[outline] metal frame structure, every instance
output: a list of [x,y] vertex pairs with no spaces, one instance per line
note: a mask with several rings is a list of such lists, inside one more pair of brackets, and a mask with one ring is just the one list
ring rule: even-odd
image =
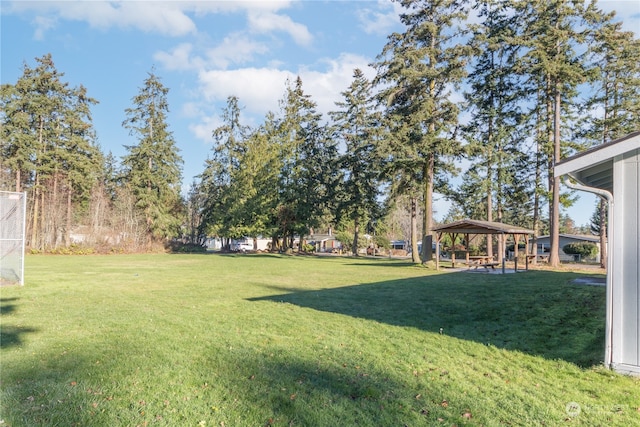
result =
[[[0,271],[3,267],[3,260],[9,253],[5,253],[4,249],[11,246],[18,242],[20,260],[19,285],[24,286],[24,276],[26,225],[26,208],[27,196],[26,192],[14,192],[0,191],[0,200],[21,200],[21,204],[15,203],[16,211],[1,209],[2,217],[0,217],[0,245],[4,250],[0,254]],[[7,223],[13,214],[17,216],[22,228],[16,232],[15,227],[7,228]]]

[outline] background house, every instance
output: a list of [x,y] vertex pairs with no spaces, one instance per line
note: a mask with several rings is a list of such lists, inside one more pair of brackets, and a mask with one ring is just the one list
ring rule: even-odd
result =
[[[570,254],[566,254],[562,249],[566,245],[572,243],[581,243],[586,242],[595,244],[598,248],[598,251],[592,260],[598,260],[600,255],[600,241],[599,236],[587,235],[561,234],[559,236],[559,245],[560,251],[559,255],[560,261],[586,261],[583,259],[576,259],[576,256]],[[549,253],[550,247],[550,235],[537,237],[537,253],[542,254]],[[532,243],[533,239],[529,239],[529,242]]]

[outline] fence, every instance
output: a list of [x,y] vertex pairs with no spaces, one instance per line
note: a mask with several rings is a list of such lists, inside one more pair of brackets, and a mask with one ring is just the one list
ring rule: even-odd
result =
[[24,267],[25,245],[26,219],[26,193],[8,192],[0,191],[0,285],[4,285],[17,284],[24,285]]

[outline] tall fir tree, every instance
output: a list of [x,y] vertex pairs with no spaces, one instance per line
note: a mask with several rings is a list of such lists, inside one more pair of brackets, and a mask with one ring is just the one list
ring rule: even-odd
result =
[[536,94],[536,140],[539,147],[536,161],[539,165],[543,161],[546,166],[546,175],[548,180],[550,236],[550,265],[555,266],[559,265],[559,246],[560,204],[561,198],[559,177],[554,176],[553,169],[556,163],[560,161],[570,129],[566,120],[569,115],[571,103],[577,93],[577,87],[587,80],[588,69],[584,59],[584,43],[586,39],[588,10],[584,0],[569,1],[565,0],[515,1],[517,13],[521,20],[520,42],[525,49],[521,66],[527,76],[532,93]]
[[348,90],[342,92],[343,100],[335,102],[339,110],[328,113],[333,121],[336,139],[342,142],[346,148],[345,153],[339,158],[339,165],[344,174],[340,189],[340,194],[337,208],[339,217],[347,217],[353,221],[354,235],[352,250],[354,255],[358,256],[358,242],[360,235],[361,225],[368,220],[375,220],[378,215],[379,178],[380,172],[378,167],[380,163],[376,151],[376,143],[380,136],[380,114],[376,110],[375,101],[372,94],[372,86],[360,69],[355,69],[353,76],[353,81]]
[[317,105],[303,89],[301,77],[297,77],[294,83],[288,82],[283,100],[281,101],[282,117],[280,124],[281,150],[282,160],[279,181],[279,204],[277,208],[281,234],[285,242],[285,248],[292,248],[295,235],[303,236],[318,225],[329,212],[329,206],[333,198],[335,162],[337,155],[337,147],[329,136],[326,128],[322,123],[322,115],[317,112]]
[[[582,135],[590,146],[608,142],[637,130],[640,122],[640,40],[636,39],[633,33],[622,30],[622,23],[613,21],[615,14],[605,14],[596,8],[592,13],[596,24],[590,38],[590,46],[591,60],[596,71],[593,81],[595,93],[587,102],[588,109],[599,113],[586,118],[587,124]],[[592,218],[591,230],[600,237],[600,267],[607,268],[607,202],[601,198]]]
[[[505,207],[512,204],[509,197],[522,199],[525,190],[515,175],[519,169],[513,166],[526,148],[522,141],[524,115],[520,106],[526,95],[521,89],[521,78],[516,71],[518,55],[520,47],[515,41],[518,16],[514,14],[508,3],[492,0],[485,0],[475,4],[483,23],[471,26],[472,36],[470,42],[475,52],[472,69],[468,77],[469,90],[464,94],[471,117],[463,130],[467,141],[466,150],[472,165],[464,177],[458,202],[469,217],[501,222],[505,220]],[[493,244],[487,244],[488,255],[493,256]],[[499,251],[498,256],[500,260],[504,251]]]
[[[459,85],[466,74],[466,64],[471,50],[460,38],[462,30],[457,26],[466,19],[465,2],[457,0],[428,1],[424,0],[400,0],[400,4],[405,10],[399,17],[406,29],[404,33],[395,33],[390,36],[376,64],[378,75],[375,81],[381,86],[380,99],[387,107],[386,122],[389,129],[388,151],[396,166],[395,171],[404,170],[404,178],[417,181],[413,184],[404,187],[415,197],[411,206],[417,205],[420,195],[423,201],[422,242],[423,251],[422,258],[423,263],[431,259],[431,230],[433,226],[433,194],[438,180],[445,182],[444,175],[451,170],[451,163],[446,161],[449,156],[458,155],[462,149],[455,132],[458,122],[458,106],[450,97],[451,90]],[[418,236],[414,235],[412,239],[414,262],[421,261],[416,257]]]
[[128,153],[122,159],[125,181],[130,187],[136,199],[136,206],[144,216],[148,241],[167,239],[178,234],[182,219],[180,214],[182,201],[180,194],[182,159],[172,133],[169,129],[168,118],[169,107],[167,97],[169,89],[164,86],[157,75],[151,70],[139,92],[132,100],[133,106],[125,110],[127,118],[123,122],[123,126],[138,140],[136,145],[126,146]]
[[594,76],[595,92],[593,97],[587,101],[587,106],[591,109],[601,113],[592,118],[591,122],[586,131],[586,136],[593,144],[604,143],[621,137],[638,130],[640,119],[640,39],[635,38],[632,32],[622,31],[622,22],[613,22],[614,14],[604,15],[599,11],[593,11],[597,24],[590,39],[591,60],[597,72]]
[[234,175],[233,184],[236,204],[234,217],[237,225],[237,231],[244,236],[254,238],[254,249],[256,239],[261,236],[273,238],[277,230],[274,215],[277,204],[278,175],[280,162],[275,119],[272,114],[268,114],[264,124],[250,134],[247,138],[245,144],[245,151],[240,162],[240,166]]
[[224,246],[227,251],[231,249],[230,239],[243,237],[243,231],[237,226],[239,203],[244,197],[234,180],[239,170],[242,159],[246,150],[245,145],[250,129],[240,122],[241,109],[237,96],[229,96],[221,114],[222,124],[212,131],[214,142],[211,157],[206,160],[204,172],[201,176],[202,181],[201,186],[205,194],[205,208],[203,225],[214,234],[225,238]]
[[75,208],[88,200],[91,188],[96,184],[102,160],[101,154],[96,144],[90,110],[97,101],[88,96],[85,87],[72,88],[62,80],[64,74],[56,69],[51,54],[36,58],[36,67],[31,67],[25,62],[22,75],[14,85],[6,84],[2,86],[1,94],[2,110],[2,169],[6,172],[7,179],[15,191],[28,191],[30,217],[28,223],[28,243],[31,248],[43,250],[70,243],[70,235]]

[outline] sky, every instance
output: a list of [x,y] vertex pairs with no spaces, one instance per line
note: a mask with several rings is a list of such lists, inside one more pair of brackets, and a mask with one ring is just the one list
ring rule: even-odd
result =
[[[351,84],[354,69],[359,67],[370,80],[376,72],[369,66],[381,52],[390,33],[405,31],[398,18],[402,8],[388,0],[266,1],[15,1],[1,0],[0,5],[0,82],[14,84],[22,74],[23,63],[35,66],[35,58],[50,53],[57,69],[71,87],[86,86],[89,95],[100,102],[92,108],[93,121],[101,151],[120,157],[126,154],[125,146],[135,145],[136,141],[121,125],[126,118],[125,109],[132,107],[132,100],[152,70],[169,90],[168,99],[170,111],[168,121],[183,160],[183,186],[186,190],[204,167],[204,162],[213,148],[212,130],[221,124],[220,117],[228,96],[236,95],[243,110],[241,120],[245,125],[258,126],[269,111],[278,112],[278,101],[283,98],[286,81],[301,77],[304,91],[312,97],[322,114],[336,109],[334,102],[341,100],[341,93]],[[615,11],[625,30],[636,31],[640,24],[640,0],[600,0],[599,5],[605,11]],[[587,224],[595,208],[595,196],[583,192],[575,206],[566,211],[577,225]],[[436,197],[435,216],[439,221],[447,214],[449,203],[441,197]]]

